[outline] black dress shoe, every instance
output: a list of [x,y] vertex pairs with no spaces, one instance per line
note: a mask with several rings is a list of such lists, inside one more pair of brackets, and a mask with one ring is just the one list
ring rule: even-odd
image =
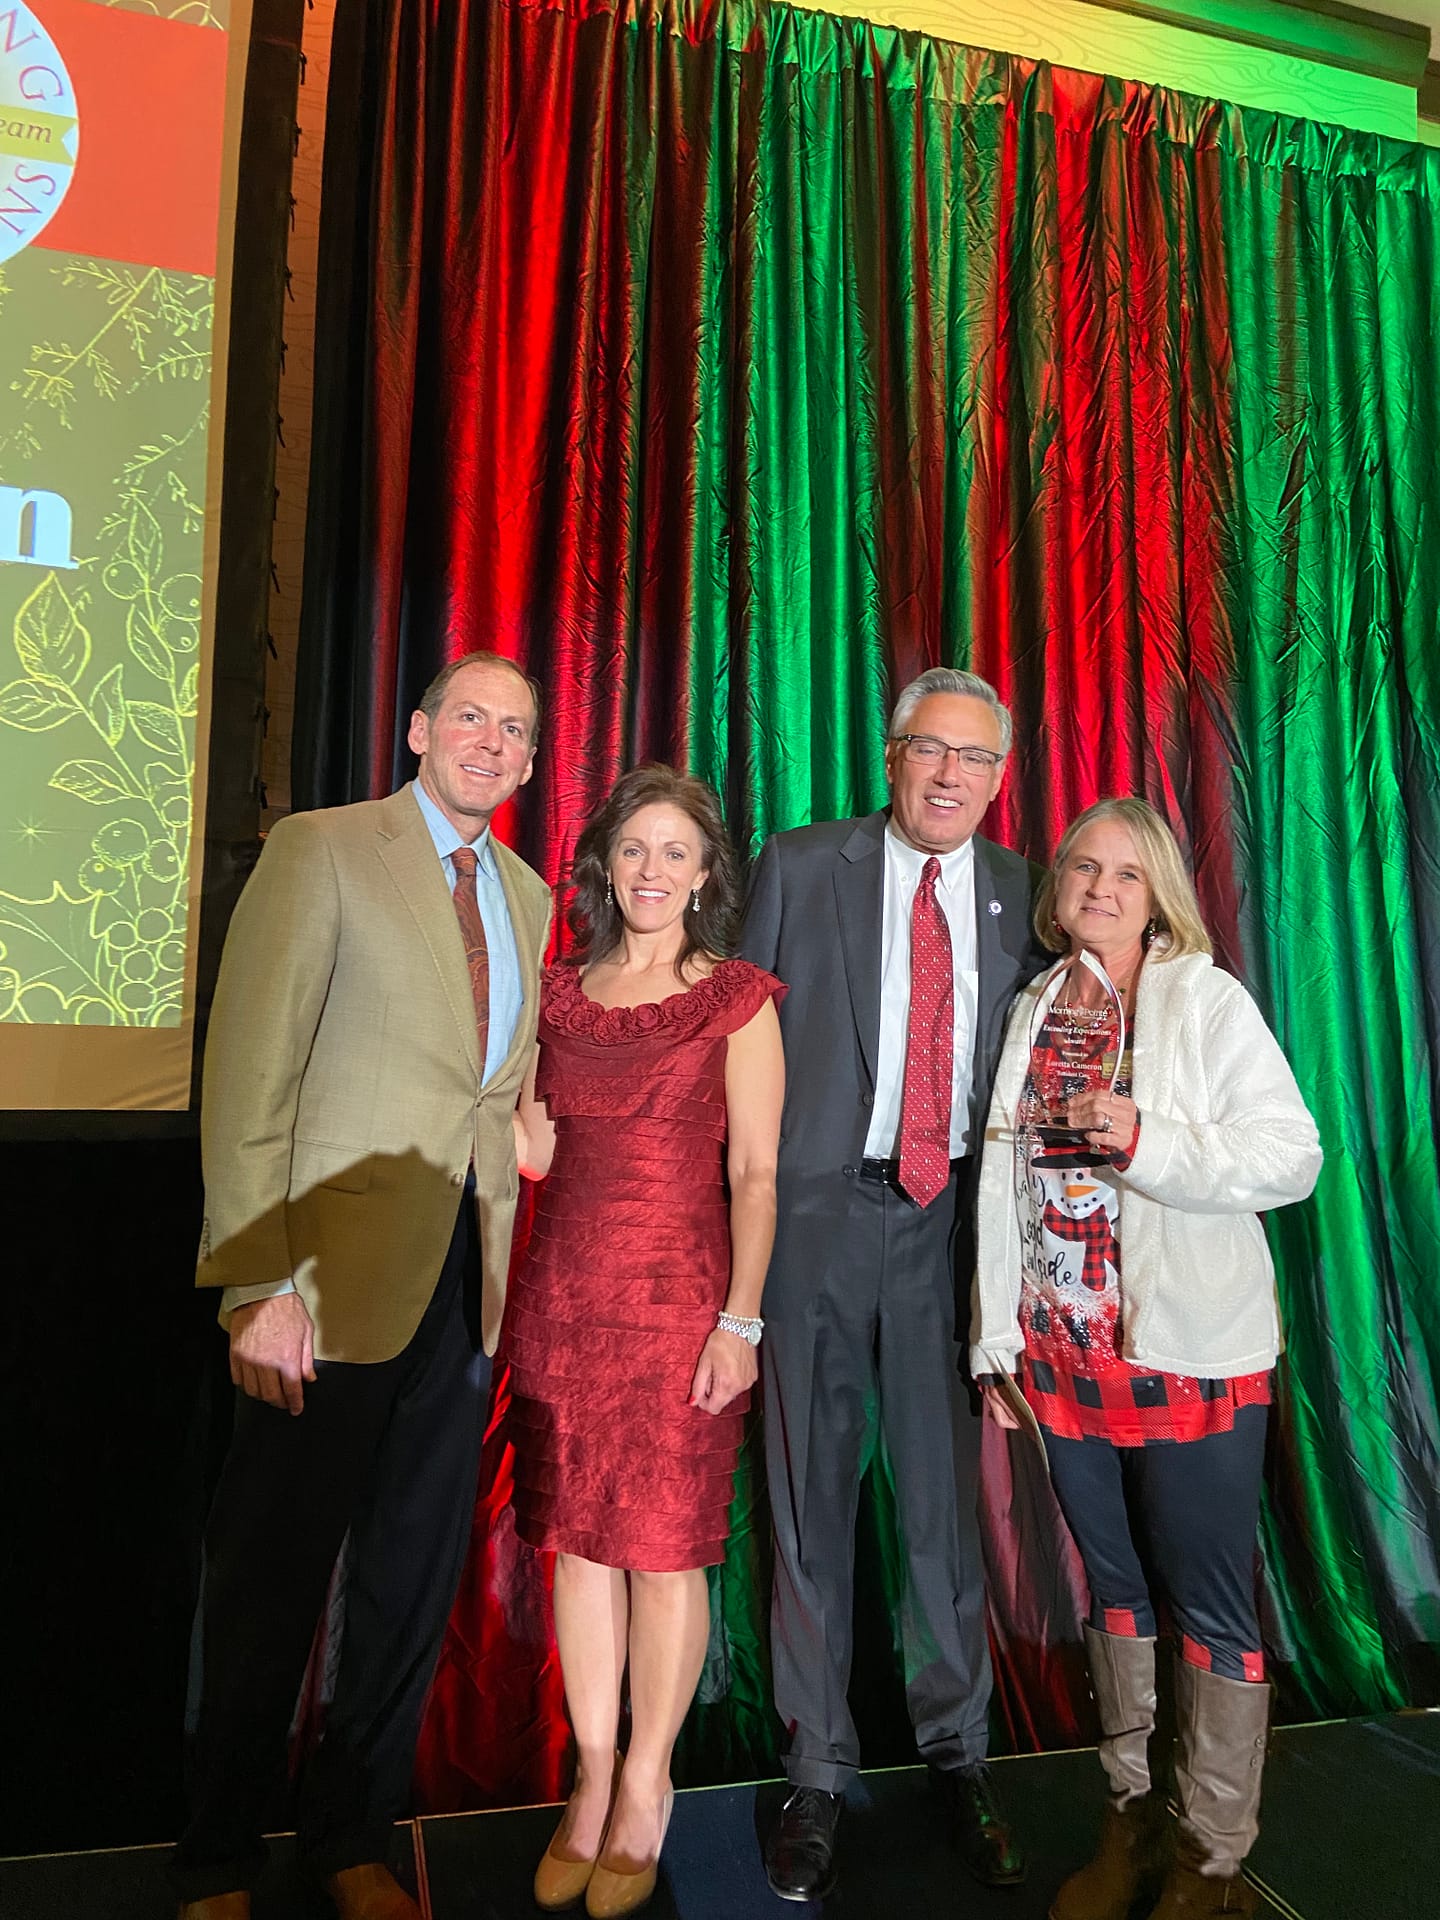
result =
[[803,1787],[792,1790],[765,1846],[765,1869],[771,1889],[782,1898],[797,1901],[822,1899],[832,1891],[836,1878],[834,1859],[836,1834],[843,1798],[841,1794]]
[[992,1773],[983,1764],[961,1770],[931,1769],[931,1783],[951,1814],[953,1836],[965,1867],[983,1885],[998,1887],[1018,1885],[1026,1878],[1026,1860],[1000,1806]]

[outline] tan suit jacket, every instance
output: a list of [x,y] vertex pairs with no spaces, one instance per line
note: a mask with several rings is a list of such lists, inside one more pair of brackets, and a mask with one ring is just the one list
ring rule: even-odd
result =
[[525,1001],[507,1058],[484,1087],[469,972],[446,876],[418,803],[407,788],[385,799],[291,816],[274,828],[229,928],[208,1034],[202,1104],[202,1147],[207,1209],[196,1282],[217,1287],[292,1279],[314,1321],[316,1358],[371,1363],[393,1358],[409,1342],[431,1297],[453,1232],[461,1188],[473,1159],[483,1270],[484,1348],[494,1352],[502,1316],[518,1180],[511,1117],[536,1030],[539,966],[548,936],[551,897],[545,883],[509,849],[492,840],[517,944]]

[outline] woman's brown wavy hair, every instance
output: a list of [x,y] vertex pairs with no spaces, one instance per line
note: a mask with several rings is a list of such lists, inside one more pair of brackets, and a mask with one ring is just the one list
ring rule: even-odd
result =
[[609,957],[620,943],[624,922],[617,904],[608,897],[610,864],[626,823],[641,809],[652,804],[669,804],[684,812],[699,832],[707,878],[700,892],[698,912],[687,907],[683,917],[684,938],[675,963],[677,977],[683,978],[688,961],[700,953],[722,960],[734,954],[738,931],[741,897],[737,862],[716,795],[707,783],[662,764],[646,763],[623,774],[587,822],[577,842],[571,876],[574,895],[566,916],[575,938],[575,957],[590,965]]

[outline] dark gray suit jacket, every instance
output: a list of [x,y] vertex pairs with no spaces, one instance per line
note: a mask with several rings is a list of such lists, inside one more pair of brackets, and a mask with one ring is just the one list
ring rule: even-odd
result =
[[[790,989],[780,1009],[786,1064],[786,1089],[779,1158],[779,1216],[766,1307],[797,1303],[841,1251],[848,1196],[864,1151],[873,1102],[879,1029],[886,810],[868,816],[777,833],[767,842],[753,870],[741,949],[746,958],[777,975]],[[1042,873],[1025,859],[977,835],[974,840],[978,983],[978,1026],[972,1083],[971,1142],[984,1125],[1008,1010],[1017,990],[1053,959],[1034,939],[1030,904]]]

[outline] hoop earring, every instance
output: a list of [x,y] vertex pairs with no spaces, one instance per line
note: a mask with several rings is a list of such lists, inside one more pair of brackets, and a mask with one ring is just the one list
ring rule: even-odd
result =
[[611,879],[607,876],[606,894],[605,897],[607,905],[614,906],[614,898],[613,885]]
[[699,888],[692,890],[692,911],[698,913],[700,909],[700,892]]

